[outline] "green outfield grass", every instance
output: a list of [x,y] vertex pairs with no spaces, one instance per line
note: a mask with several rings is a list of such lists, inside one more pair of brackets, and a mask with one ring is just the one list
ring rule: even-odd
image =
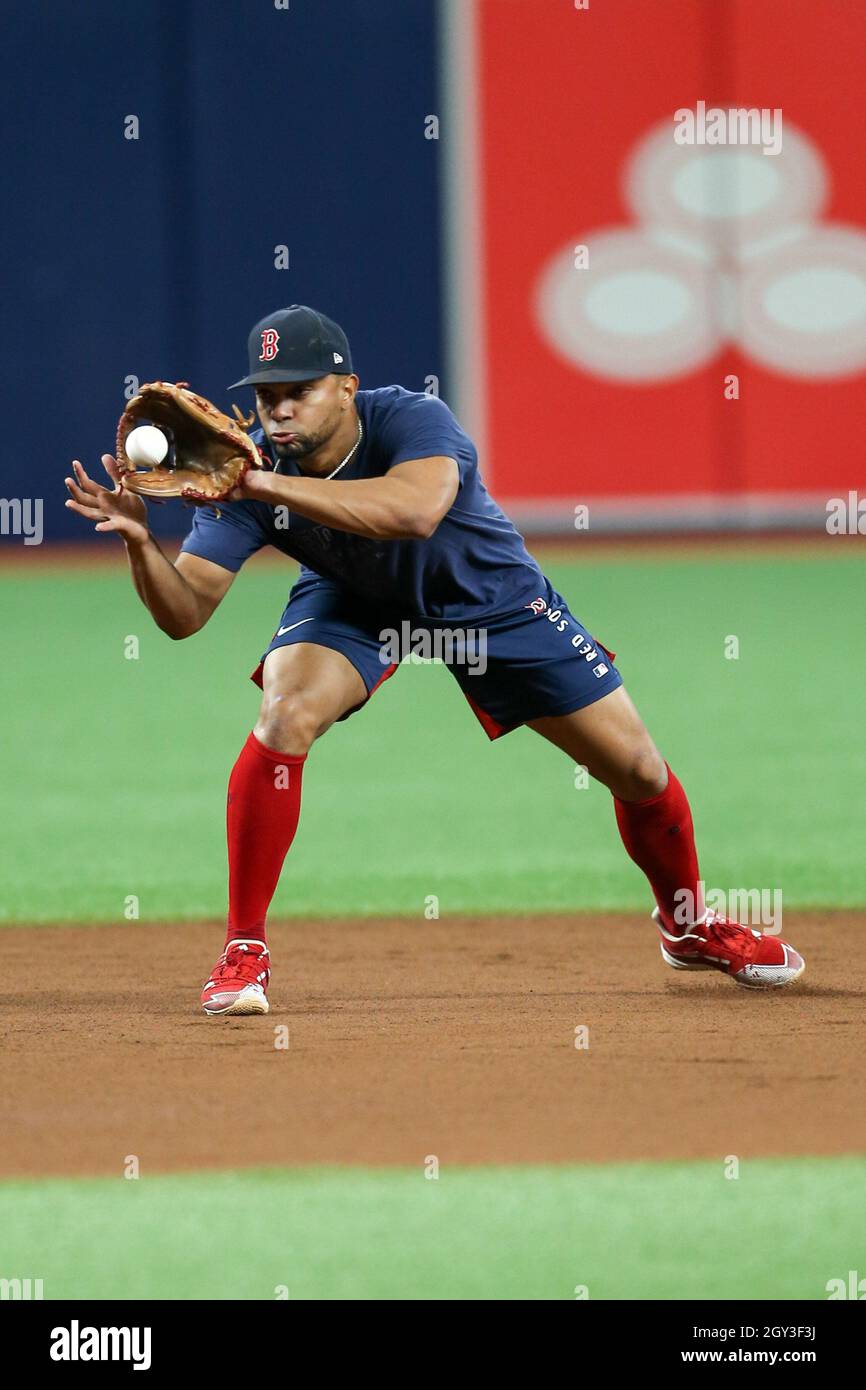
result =
[[[209,628],[186,643],[172,643],[152,626],[121,571],[14,571],[3,574],[5,655],[1,670],[5,760],[0,920],[123,920],[125,898],[137,895],[143,920],[221,916],[224,911],[224,802],[227,774],[256,713],[258,693],[247,678],[278,621],[292,573],[289,566],[243,573]],[[862,791],[866,776],[863,706],[866,642],[853,595],[863,589],[863,561],[849,549],[824,557],[753,556],[737,562],[708,550],[706,559],[622,559],[547,567],[580,619],[616,651],[625,680],[656,740],[688,788],[694,809],[705,880],[713,887],[782,888],[787,906],[864,906]],[[334,728],[314,749],[307,764],[301,828],[275,902],[273,914],[422,913],[425,895],[438,893],[441,912],[647,908],[644,879],[621,851],[608,793],[598,786],[576,790],[570,761],[525,729],[491,747],[444,667],[405,666],[360,715]],[[731,634],[740,640],[739,660],[725,660],[724,643]],[[123,658],[128,635],[140,639],[139,660]]]
[[863,1267],[866,1202],[866,1159],[744,1160],[737,1179],[726,1179],[722,1162],[441,1170],[438,1180],[426,1180],[423,1170],[302,1169],[99,1180],[0,1183],[0,1225],[4,1232],[1,1277],[43,1279],[45,1299],[273,1299],[282,1285],[291,1299],[574,1299],[581,1285],[592,1299],[824,1299],[827,1281]]

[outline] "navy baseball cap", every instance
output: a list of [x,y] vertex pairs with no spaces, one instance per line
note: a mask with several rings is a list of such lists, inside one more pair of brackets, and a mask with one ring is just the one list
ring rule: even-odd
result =
[[309,380],[332,374],[351,374],[353,370],[349,345],[345,333],[333,320],[306,305],[290,305],[271,314],[255,325],[248,338],[249,374],[231,385],[228,389],[260,384]]

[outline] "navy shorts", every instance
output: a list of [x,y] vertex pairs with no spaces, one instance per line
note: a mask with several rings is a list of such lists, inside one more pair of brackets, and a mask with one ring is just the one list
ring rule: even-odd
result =
[[566,714],[596,701],[623,684],[614,663],[615,654],[602,645],[571,613],[565,601],[546,580],[541,593],[520,610],[463,628],[459,623],[412,618],[397,619],[360,602],[327,580],[308,580],[295,586],[276,632],[251,678],[261,687],[263,661],[273,649],[307,641],[341,652],[360,673],[369,695],[397,670],[401,654],[440,656],[457,681],[484,730],[492,740],[533,719]]

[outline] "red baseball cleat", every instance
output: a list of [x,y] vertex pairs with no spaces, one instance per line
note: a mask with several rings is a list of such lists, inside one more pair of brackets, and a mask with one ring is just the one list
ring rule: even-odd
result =
[[721,970],[743,986],[754,988],[778,987],[797,980],[805,969],[805,962],[795,949],[780,939],[728,920],[712,910],[707,910],[704,920],[680,935],[673,934],[663,926],[658,908],[651,913],[661,935],[661,952],[665,962],[677,970]]
[[257,940],[231,940],[219,959],[201,993],[202,1007],[207,1015],[225,1014],[232,1015],[267,1014],[269,1007],[266,991],[270,975],[269,953],[266,944]]

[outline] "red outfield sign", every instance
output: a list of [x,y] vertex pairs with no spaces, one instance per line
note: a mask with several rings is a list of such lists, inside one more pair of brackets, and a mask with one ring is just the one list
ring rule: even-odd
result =
[[817,11],[812,0],[732,0],[721,6],[698,0],[592,0],[587,10],[563,0],[457,0],[470,60],[461,80],[473,84],[476,113],[475,188],[461,187],[453,237],[470,239],[476,309],[475,412],[482,411],[486,466],[499,498],[544,505],[550,515],[594,498],[684,500],[687,495],[739,498],[843,495],[860,480],[866,338],[866,148],[858,133],[866,7],[832,2]]

